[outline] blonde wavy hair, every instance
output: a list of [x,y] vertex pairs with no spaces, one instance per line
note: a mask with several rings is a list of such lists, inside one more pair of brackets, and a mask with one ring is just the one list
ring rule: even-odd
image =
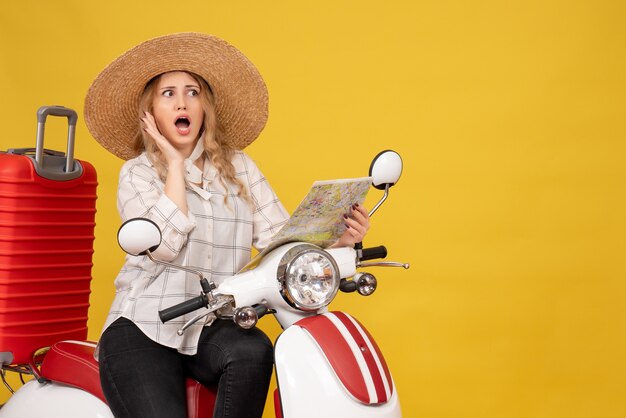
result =
[[[237,195],[243,198],[248,204],[253,204],[249,191],[241,180],[237,179],[232,160],[235,150],[226,140],[215,113],[215,100],[210,87],[204,79],[196,74],[187,72],[191,76],[199,83],[200,87],[199,95],[204,113],[203,126],[200,131],[200,135],[204,134],[204,153],[217,170],[220,182],[226,190],[230,190],[227,183],[235,184],[237,188]],[[167,166],[160,150],[151,136],[145,132],[140,123],[134,140],[133,149],[138,153],[145,151],[155,167],[161,179],[165,181],[167,173]],[[143,118],[146,111],[153,113],[153,99],[157,93],[156,88],[159,78],[164,74],[160,74],[148,82],[140,98],[138,109],[138,119]],[[228,193],[224,195],[224,200],[227,204]]]

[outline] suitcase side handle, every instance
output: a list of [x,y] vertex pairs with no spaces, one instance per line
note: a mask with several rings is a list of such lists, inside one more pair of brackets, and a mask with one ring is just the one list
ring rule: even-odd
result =
[[37,135],[35,156],[35,160],[40,167],[43,168],[44,161],[43,156],[44,150],[43,141],[45,129],[45,123],[48,116],[68,117],[68,133],[65,172],[68,173],[74,171],[74,160],[73,156],[74,152],[75,132],[78,117],[76,112],[72,109],[61,106],[41,106],[37,112],[37,119],[38,123],[37,128]]

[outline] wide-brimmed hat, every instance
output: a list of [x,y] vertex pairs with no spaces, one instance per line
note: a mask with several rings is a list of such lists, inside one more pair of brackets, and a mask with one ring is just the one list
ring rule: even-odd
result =
[[221,125],[227,141],[236,149],[243,149],[257,138],[266,123],[268,115],[268,97],[266,85],[255,66],[237,49],[223,40],[211,35],[199,33],[177,33],[148,40],[134,47],[116,59],[101,72],[89,88],[85,101],[84,117],[88,128],[97,141],[116,156],[126,160],[138,155],[133,149],[133,142],[138,130],[138,108],[140,96],[148,82],[156,76],[169,71],[188,71],[203,77],[212,90],[216,103],[216,115]]

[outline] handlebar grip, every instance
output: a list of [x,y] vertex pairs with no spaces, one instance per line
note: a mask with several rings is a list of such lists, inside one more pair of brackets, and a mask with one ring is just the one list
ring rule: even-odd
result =
[[163,310],[159,311],[159,316],[162,322],[164,323],[178,317],[208,305],[208,301],[206,296],[204,294],[188,300]]
[[386,247],[382,246],[366,248],[362,249],[362,255],[360,258],[361,261],[368,260],[384,258],[387,256],[387,251]]
[[256,304],[252,306],[257,313],[257,315],[259,319],[261,318],[269,312],[271,310],[264,304]]
[[342,279],[341,279],[339,288],[340,290],[341,291],[345,293],[349,293],[353,292],[357,290],[357,282],[354,280],[348,280],[344,278]]

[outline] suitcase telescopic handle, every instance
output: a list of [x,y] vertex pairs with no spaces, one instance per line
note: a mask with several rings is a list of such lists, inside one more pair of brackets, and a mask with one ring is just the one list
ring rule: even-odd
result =
[[43,167],[43,159],[44,147],[43,142],[46,120],[49,115],[52,116],[67,117],[68,121],[68,133],[66,157],[65,172],[71,172],[74,168],[74,153],[75,131],[78,117],[76,112],[72,109],[61,106],[41,106],[37,112],[37,119],[38,123],[37,128],[37,138],[35,156],[35,160],[40,167]]

